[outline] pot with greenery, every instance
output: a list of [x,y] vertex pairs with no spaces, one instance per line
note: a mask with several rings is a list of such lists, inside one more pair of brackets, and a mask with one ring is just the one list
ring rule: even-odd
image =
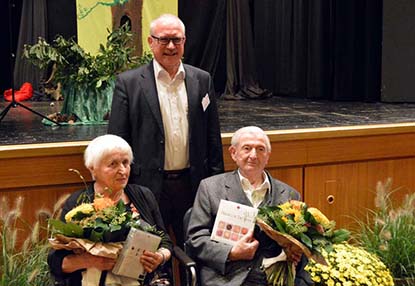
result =
[[415,233],[415,193],[407,194],[400,204],[392,200],[391,196],[396,190],[391,190],[392,181],[389,179],[384,183],[378,182],[376,189],[375,208],[369,211],[365,220],[357,220],[359,226],[353,236],[359,245],[360,245],[368,251],[377,255],[390,270],[395,280],[395,285],[415,285],[415,245],[414,241]]
[[77,122],[84,124],[97,124],[106,122],[106,118],[111,108],[112,96],[115,80],[115,75],[125,70],[130,69],[150,61],[152,57],[150,53],[146,53],[140,58],[132,56],[133,49],[129,43],[133,37],[127,24],[110,32],[107,38],[107,42],[105,46],[101,44],[97,55],[92,55],[86,52],[72,39],[66,40],[60,35],[50,44],[40,37],[35,45],[25,45],[23,56],[27,58],[31,63],[42,69],[52,68],[51,77],[51,81],[56,85],[60,84],[64,102],[61,113],[62,114],[75,117]]

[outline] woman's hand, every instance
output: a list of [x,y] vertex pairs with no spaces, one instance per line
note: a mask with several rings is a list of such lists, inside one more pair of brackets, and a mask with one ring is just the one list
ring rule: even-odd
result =
[[90,268],[94,267],[101,271],[106,270],[112,270],[115,264],[116,260],[114,259],[97,256],[92,255],[85,252],[81,254],[72,254],[67,256],[63,259],[62,266],[62,271],[65,273],[71,273],[78,270],[83,269]]
[[156,252],[150,252],[152,251],[145,250],[140,258],[140,262],[141,262],[146,272],[150,273],[152,272],[158,267],[168,260],[169,260],[171,255],[169,250],[167,249],[161,248],[163,249],[160,249]]

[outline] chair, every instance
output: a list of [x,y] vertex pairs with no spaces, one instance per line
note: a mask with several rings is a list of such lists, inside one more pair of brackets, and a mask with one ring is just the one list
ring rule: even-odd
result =
[[196,264],[186,253],[183,249],[177,246],[174,246],[173,253],[174,257],[179,261],[180,265],[182,265],[185,271],[186,275],[185,276],[187,277],[181,277],[181,279],[185,278],[184,281],[182,279],[182,285],[191,286],[196,286],[197,284],[196,268]]
[[[173,252],[174,252],[174,256],[180,261],[180,264],[184,265],[186,276],[185,274],[186,282],[185,286],[186,285],[196,286],[197,284],[197,273],[196,262],[191,259],[188,255],[188,248],[184,242],[183,249],[177,246],[175,246]],[[183,218],[183,224],[184,234],[185,240],[187,237],[187,231],[191,214],[192,208],[189,208],[186,212]]]

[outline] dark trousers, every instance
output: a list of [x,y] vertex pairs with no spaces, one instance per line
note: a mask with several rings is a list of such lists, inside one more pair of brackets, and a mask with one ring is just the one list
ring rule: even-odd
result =
[[176,174],[175,173],[169,174],[168,172],[164,177],[164,184],[159,203],[161,214],[167,230],[172,229],[176,241],[176,245],[183,247],[184,243],[184,239],[183,218],[186,211],[193,205],[194,197],[191,186],[190,178],[190,174],[188,170]]

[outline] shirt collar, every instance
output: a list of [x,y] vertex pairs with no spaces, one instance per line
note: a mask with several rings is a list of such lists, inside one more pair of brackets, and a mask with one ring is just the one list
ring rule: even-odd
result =
[[[154,58],[153,63],[154,71],[156,79],[167,79],[170,81],[170,78],[168,73]],[[172,80],[171,81],[173,81],[177,79],[182,80],[184,80],[185,76],[185,72],[183,64],[181,62],[178,70],[176,74]]]
[[247,197],[251,203],[255,208],[259,207],[263,201],[267,192],[270,188],[270,183],[267,175],[264,171],[263,174],[263,180],[262,184],[255,188],[252,185],[247,178],[243,177],[239,171],[238,169],[238,172],[241,183],[242,188]]

